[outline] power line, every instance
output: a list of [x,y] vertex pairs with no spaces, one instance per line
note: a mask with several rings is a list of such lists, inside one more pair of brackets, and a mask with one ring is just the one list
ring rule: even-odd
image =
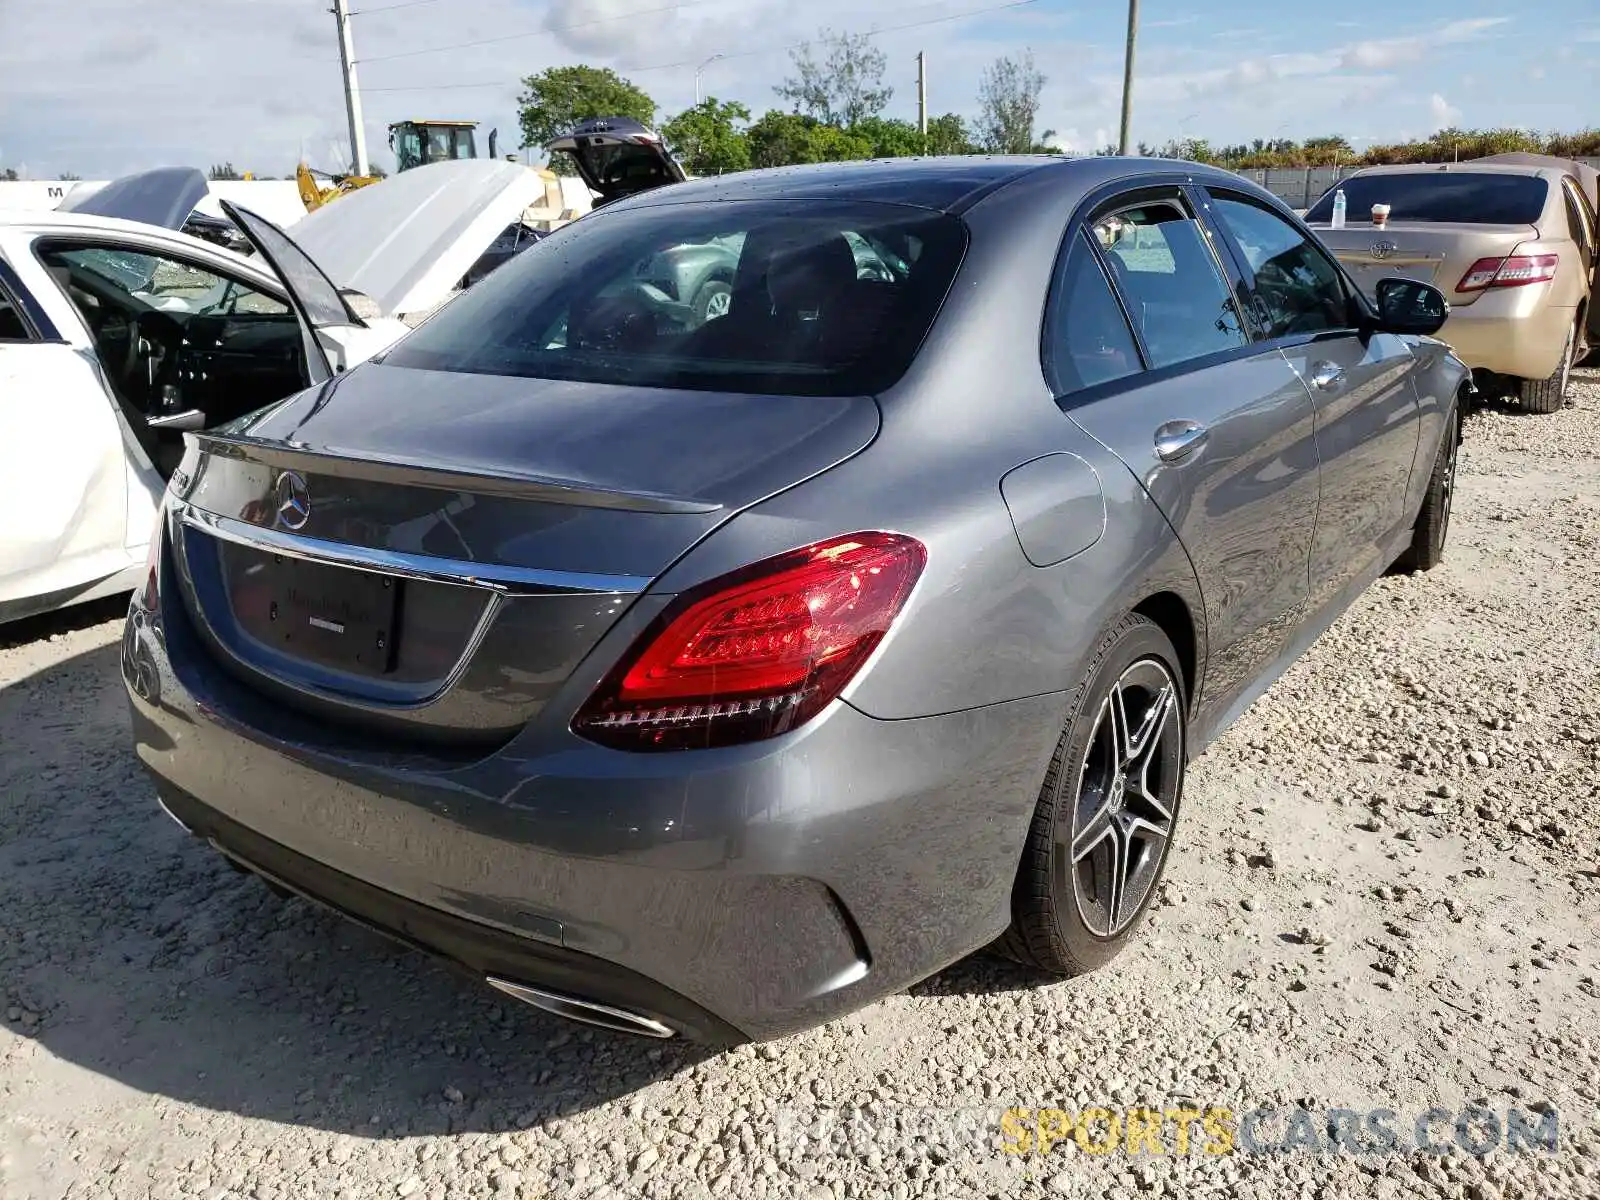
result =
[[[876,28],[857,35],[869,37],[959,20],[995,12],[1031,6],[1039,0],[1008,0],[1006,2],[914,22]],[[487,82],[364,88],[364,92],[411,92],[509,87],[521,84],[522,79]],[[701,60],[697,58],[637,67],[617,67],[616,71],[629,75],[696,66]],[[811,39],[786,45],[753,50],[724,53],[723,59],[751,57],[796,50],[810,44]]]
[[[364,64],[501,43],[582,29],[640,16],[649,15],[716,2],[721,0],[679,0],[675,3],[563,25],[545,27],[535,30],[443,46],[433,46],[362,59]],[[409,0],[411,4],[430,3],[436,0]],[[407,5],[394,5],[401,8]]]
[[381,13],[400,9],[405,9],[440,2],[440,0],[404,0],[404,2],[387,5],[376,8],[364,8],[350,11],[349,16],[355,16]]

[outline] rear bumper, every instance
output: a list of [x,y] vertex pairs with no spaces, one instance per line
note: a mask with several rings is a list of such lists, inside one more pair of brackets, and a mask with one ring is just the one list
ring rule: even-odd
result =
[[584,743],[552,711],[500,750],[471,762],[441,762],[406,749],[342,743],[339,732],[299,720],[217,668],[173,596],[156,614],[134,602],[123,650],[137,753],[175,815],[244,863],[348,914],[483,974],[645,1013],[686,1035],[711,1042],[770,1038],[815,1025],[913,983],[994,939],[1009,921],[1011,885],[1040,782],[1060,727],[1062,699],[1050,696],[922,720],[877,721],[840,702],[796,734],[751,746],[673,754],[625,754]]
[[1436,337],[1446,342],[1469,367],[1523,379],[1543,379],[1552,375],[1559,366],[1566,339],[1576,317],[1576,309],[1554,307],[1545,302],[1547,290],[1545,286],[1493,290],[1478,297],[1471,305],[1453,307],[1450,316]]

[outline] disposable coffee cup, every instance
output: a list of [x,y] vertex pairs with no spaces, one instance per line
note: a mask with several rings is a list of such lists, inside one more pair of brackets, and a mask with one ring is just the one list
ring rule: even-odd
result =
[[1380,203],[1372,205],[1371,214],[1371,221],[1374,226],[1380,228],[1385,226],[1389,217],[1391,208],[1389,204]]

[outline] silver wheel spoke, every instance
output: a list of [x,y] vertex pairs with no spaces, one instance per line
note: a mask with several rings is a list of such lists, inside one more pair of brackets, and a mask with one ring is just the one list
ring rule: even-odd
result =
[[1120,927],[1121,912],[1127,879],[1128,853],[1129,848],[1125,834],[1114,821],[1109,841],[1110,852],[1109,875],[1109,895],[1106,908],[1107,914],[1107,926],[1105,932],[1108,937]]
[[1057,834],[1059,863],[1064,883],[1069,878],[1078,912],[1085,926],[1098,937],[1116,937],[1143,908],[1172,835],[1181,773],[1181,718],[1176,681],[1162,662],[1149,657],[1129,666],[1107,691],[1080,766],[1069,834],[1064,828]]

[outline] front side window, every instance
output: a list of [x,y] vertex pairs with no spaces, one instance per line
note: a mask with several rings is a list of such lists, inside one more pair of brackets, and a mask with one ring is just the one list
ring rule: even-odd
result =
[[1339,272],[1330,259],[1289,222],[1256,204],[1214,193],[1212,208],[1242,251],[1253,277],[1252,304],[1256,321],[1263,339],[1349,328],[1350,324],[1350,303]]
[[1112,211],[1093,223],[1093,234],[1102,246],[1118,290],[1122,294],[1154,368],[1169,366],[1247,344],[1248,339],[1222,273],[1198,224],[1173,201],[1160,201]]
[[299,322],[285,302],[246,283],[187,261],[126,246],[40,243],[37,257],[76,307],[92,337],[101,363],[119,397],[148,419],[196,408],[213,422],[281,398],[304,385],[303,348]]
[[1064,258],[1053,291],[1047,318],[1045,349],[1047,369],[1053,389],[1060,395],[1131,375],[1143,369],[1139,354],[1123,313],[1084,234],[1077,234]]
[[394,348],[383,361],[399,367],[655,387],[785,394],[846,395],[879,392],[907,369],[953,281],[966,244],[966,228],[956,217],[885,204],[757,202],[657,206],[590,216],[544,239],[468,291]]

